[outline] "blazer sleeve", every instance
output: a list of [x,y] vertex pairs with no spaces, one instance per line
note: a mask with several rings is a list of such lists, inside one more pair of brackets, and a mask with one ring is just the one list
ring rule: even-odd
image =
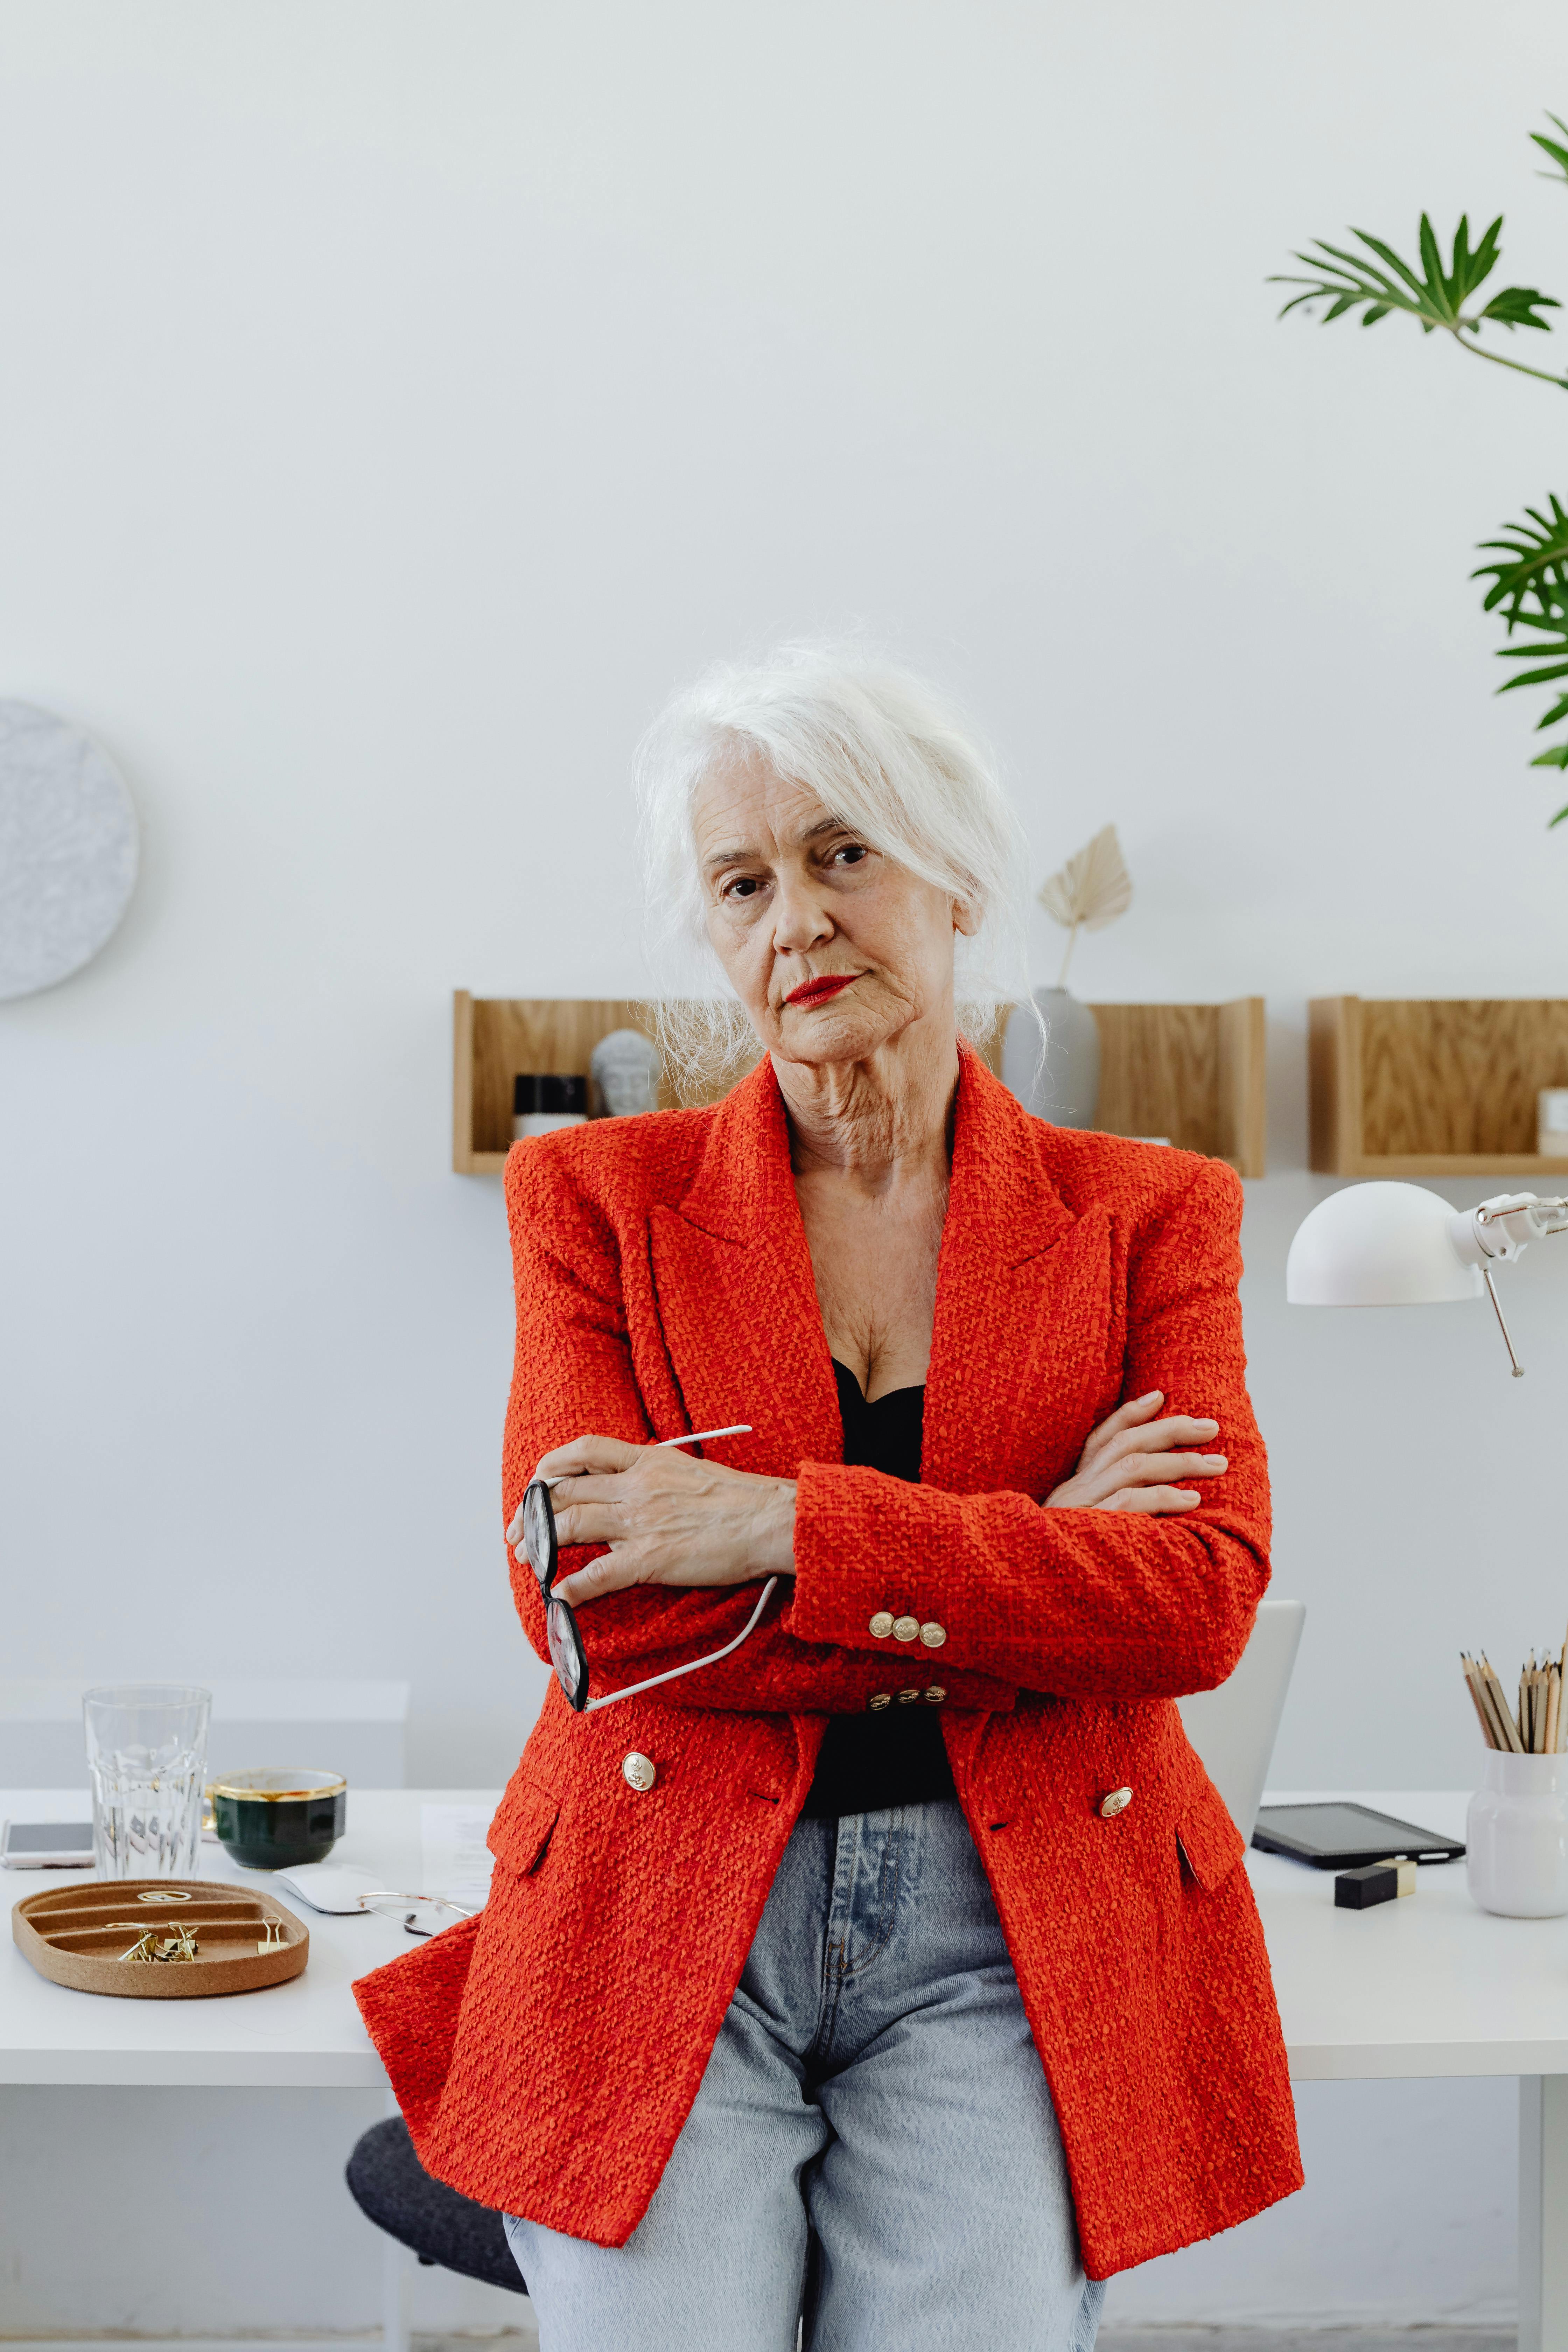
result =
[[[561,1154],[527,1147],[508,1157],[505,1187],[515,1272],[517,1324],[513,1372],[503,1442],[502,1527],[509,1525],[542,1454],[588,1432],[647,1444],[656,1434],[635,1370],[616,1222],[574,1177]],[[888,1684],[889,1659],[830,1633],[811,1637],[783,1624],[785,1580],[755,1631],[730,1657],[659,1688],[659,1701],[676,1706],[765,1712],[858,1712]],[[756,1604],[763,1579],[736,1588],[635,1588],[595,1600],[580,1612],[593,1696],[626,1686],[721,1647],[742,1629]],[[1010,1709],[1016,1696],[1014,1685],[983,1670],[942,1674],[951,1706],[981,1710]],[[540,1657],[548,1662],[543,1606],[533,1573],[507,1550],[511,1586],[525,1633]],[[599,1555],[605,1546],[563,1547],[563,1575]],[[653,1333],[637,1335],[650,1348],[663,1345]]]
[[1194,1180],[1131,1245],[1128,1265],[1128,1318],[1122,1397],[1163,1390],[1166,1411],[1215,1418],[1228,1470],[1198,1485],[1204,1500],[1185,1515],[1166,1517],[1043,1507],[1022,1493],[952,1494],[904,1484],[861,1468],[808,1463],[800,1473],[795,1523],[796,1580],[784,1622],[803,1638],[889,1652],[868,1629],[878,1612],[921,1622],[926,1661],[948,1670],[981,1667],[1031,1691],[1089,1698],[1172,1696],[1219,1685],[1237,1665],[1268,1577],[1269,1512],[1266,1454],[1246,1390],[1239,1298],[1241,1184],[1224,1164],[1206,1160]]

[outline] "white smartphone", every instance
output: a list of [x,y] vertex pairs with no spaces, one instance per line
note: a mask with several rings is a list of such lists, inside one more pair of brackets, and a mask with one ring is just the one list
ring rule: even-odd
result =
[[6,1821],[0,1832],[0,1864],[11,1868],[91,1868],[94,1857],[91,1822],[72,1823],[51,1822],[44,1823]]

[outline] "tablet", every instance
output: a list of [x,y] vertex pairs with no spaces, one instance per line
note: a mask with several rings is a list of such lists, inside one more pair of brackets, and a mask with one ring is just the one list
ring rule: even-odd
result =
[[1332,1801],[1315,1803],[1262,1806],[1258,1812],[1252,1843],[1260,1850],[1287,1855],[1320,1869],[1342,1869],[1368,1864],[1399,1853],[1424,1864],[1447,1862],[1464,1856],[1465,1844],[1353,1802]]

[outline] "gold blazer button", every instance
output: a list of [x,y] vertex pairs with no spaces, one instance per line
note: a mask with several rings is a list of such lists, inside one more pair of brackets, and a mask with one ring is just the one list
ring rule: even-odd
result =
[[879,1640],[887,1638],[893,1632],[894,1621],[891,1612],[882,1609],[875,1613],[869,1621],[869,1632],[873,1637]]
[[893,1623],[891,1630],[895,1640],[905,1643],[914,1640],[921,1630],[919,1621],[909,1615],[900,1616]]
[[947,1637],[945,1630],[940,1623],[931,1621],[920,1625],[919,1632],[922,1643],[929,1648],[937,1648],[944,1644]]
[[1115,1818],[1131,1803],[1133,1792],[1130,1787],[1121,1787],[1110,1792],[1103,1798],[1099,1810],[1102,1818],[1109,1820]]
[[634,1791],[646,1792],[653,1788],[657,1777],[656,1767],[652,1761],[643,1754],[634,1751],[626,1755],[623,1761],[622,1769],[625,1780]]

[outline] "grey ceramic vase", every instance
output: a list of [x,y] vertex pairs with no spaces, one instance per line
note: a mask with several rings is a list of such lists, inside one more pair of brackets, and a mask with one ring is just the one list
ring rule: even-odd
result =
[[1038,1028],[1019,1008],[1010,1017],[1003,1048],[1003,1080],[1026,1109],[1058,1126],[1077,1129],[1093,1128],[1097,1115],[1100,1076],[1100,1039],[1093,1011],[1064,987],[1041,987],[1032,993],[1048,1031],[1046,1053],[1041,1056]]

